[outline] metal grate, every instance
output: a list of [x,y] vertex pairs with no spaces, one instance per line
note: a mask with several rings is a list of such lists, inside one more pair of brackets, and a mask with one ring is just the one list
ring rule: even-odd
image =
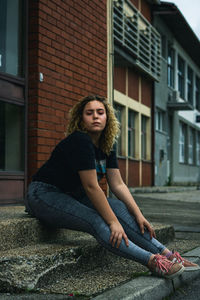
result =
[[160,66],[161,54],[161,43],[160,34],[156,30],[140,13],[129,0],[114,0],[113,11],[114,42],[122,47],[125,52],[129,52],[134,59],[136,64],[139,68],[147,73],[154,79],[158,81],[160,77],[160,72],[161,64]]

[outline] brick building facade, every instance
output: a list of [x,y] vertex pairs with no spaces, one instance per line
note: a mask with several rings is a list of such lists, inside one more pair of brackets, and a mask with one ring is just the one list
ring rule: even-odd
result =
[[55,1],[41,0],[39,1],[30,1],[29,10],[30,21],[29,28],[29,66],[28,121],[28,172],[29,176],[33,174],[49,156],[50,152],[60,139],[64,137],[69,110],[75,102],[84,96],[93,93],[107,96],[107,37],[106,14],[106,1]]
[[[15,9],[11,0],[3,0],[0,15],[2,15],[0,26],[4,30],[3,41],[0,45],[1,65],[0,63],[0,104],[3,108],[3,117],[0,125],[3,129],[0,139],[1,149],[0,172],[0,203],[23,202],[24,193],[32,175],[49,156],[53,148],[64,136],[70,108],[82,97],[89,94],[97,94],[108,97],[110,101],[114,106],[134,100],[130,107],[138,113],[140,122],[143,115],[148,117],[149,134],[145,138],[147,142],[146,148],[151,147],[151,137],[150,132],[152,96],[152,77],[133,64],[125,65],[117,59],[116,45],[112,33],[112,26],[113,6],[127,7],[133,4],[139,16],[146,19],[141,21],[149,25],[151,21],[151,3],[158,1],[132,0],[106,1],[92,0],[67,1],[59,0],[45,0],[31,1],[17,0]],[[125,140],[125,151],[122,158],[119,153],[119,165],[126,183],[131,186],[152,185],[152,168],[151,151],[147,150],[146,159],[142,159],[141,152],[141,146],[135,149],[137,155],[136,159],[128,156],[128,144]],[[9,70],[9,61],[13,56],[9,50],[9,44],[12,49],[20,49],[14,57],[18,70]],[[14,156],[16,161],[22,161],[21,165],[8,167],[7,161],[13,161]],[[7,42],[14,32],[18,39],[15,45]],[[18,117],[14,119],[9,109],[10,105],[14,108],[14,112]],[[141,132],[141,124],[138,130],[138,137]],[[13,149],[17,149],[17,154],[13,154]],[[17,139],[16,131],[21,136]],[[19,116],[25,115],[25,120]],[[105,190],[105,180],[102,186]]]
[[[153,82],[159,78],[160,40],[159,36],[151,24],[152,20],[152,3],[145,1],[127,1],[116,1],[114,4],[114,32],[115,54],[114,79],[114,103],[121,125],[121,140],[118,146],[118,154],[120,167],[124,181],[131,187],[138,186],[150,186],[154,184],[154,160],[153,156],[154,134],[152,130],[153,120]],[[123,15],[123,22],[119,19]]]

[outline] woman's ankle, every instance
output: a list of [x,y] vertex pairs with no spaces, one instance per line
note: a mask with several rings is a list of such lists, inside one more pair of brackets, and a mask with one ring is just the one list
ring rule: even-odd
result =
[[168,258],[173,254],[169,249],[165,248],[163,252],[160,254],[166,256],[166,258]]
[[150,268],[152,262],[155,256],[153,253],[150,257],[149,261],[148,262],[147,267]]

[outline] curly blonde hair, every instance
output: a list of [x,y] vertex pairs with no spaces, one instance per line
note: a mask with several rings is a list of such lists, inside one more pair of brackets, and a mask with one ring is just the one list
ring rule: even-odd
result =
[[82,116],[85,105],[89,102],[95,100],[100,102],[103,103],[106,111],[107,119],[106,125],[101,135],[99,145],[101,149],[105,154],[109,155],[110,152],[118,136],[119,132],[119,123],[115,115],[113,107],[107,102],[106,98],[98,96],[99,95],[91,95],[81,99],[81,100],[74,105],[70,111],[70,118],[66,133],[67,136],[75,131],[79,131],[86,132],[82,125]]

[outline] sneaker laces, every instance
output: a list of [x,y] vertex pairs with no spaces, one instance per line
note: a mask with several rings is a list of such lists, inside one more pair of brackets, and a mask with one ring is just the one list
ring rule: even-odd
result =
[[179,253],[180,252],[174,252],[173,250],[173,256],[177,259],[175,260],[179,263],[184,263],[184,260]]
[[155,255],[154,261],[158,270],[160,270],[165,273],[169,273],[168,272],[174,263],[170,261],[166,258],[160,255]]

